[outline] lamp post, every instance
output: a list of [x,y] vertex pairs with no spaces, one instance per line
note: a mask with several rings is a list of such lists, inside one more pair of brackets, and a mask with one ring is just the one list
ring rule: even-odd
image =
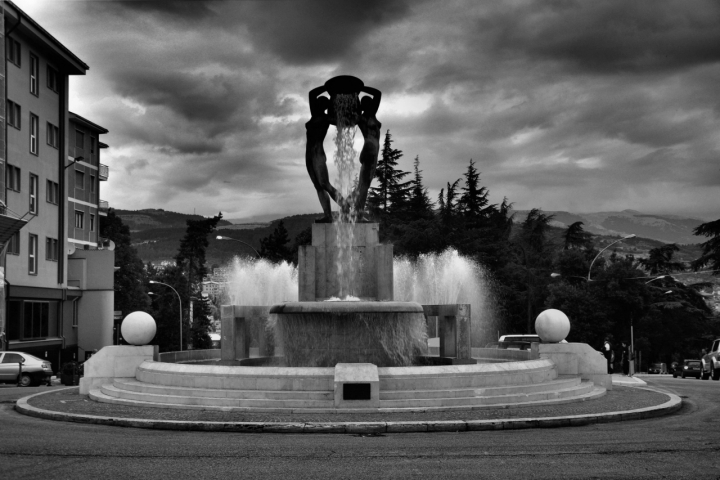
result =
[[158,284],[163,285],[170,288],[174,291],[178,298],[179,304],[179,314],[180,334],[180,348],[179,352],[183,350],[182,345],[182,305],[181,298],[179,294],[175,288],[168,284],[152,280],[149,281],[150,284]]
[[257,254],[258,258],[262,258],[262,257],[253,246],[241,240],[225,236],[218,235],[216,238],[218,240],[230,240],[238,242],[245,245],[249,247]]
[[590,265],[588,273],[587,280],[588,282],[591,281],[591,275],[592,267],[594,263],[601,254],[611,246],[617,243],[627,239],[633,238],[637,235],[633,234],[631,234],[615,241],[611,243],[604,248],[595,256]]

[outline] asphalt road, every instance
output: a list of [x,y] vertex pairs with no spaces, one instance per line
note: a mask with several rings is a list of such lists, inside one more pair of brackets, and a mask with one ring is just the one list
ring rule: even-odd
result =
[[[485,432],[396,434],[380,436],[207,433],[160,431],[54,422],[24,416],[13,411],[11,403],[0,403],[0,479],[106,478],[180,479],[184,478],[263,479],[370,478],[498,478],[519,477],[525,479],[554,478],[720,478],[720,382],[666,377],[645,377],[649,384],[669,390],[683,397],[685,405],[678,413],[662,418],[567,428]],[[36,390],[1,388],[0,402],[7,402]]]

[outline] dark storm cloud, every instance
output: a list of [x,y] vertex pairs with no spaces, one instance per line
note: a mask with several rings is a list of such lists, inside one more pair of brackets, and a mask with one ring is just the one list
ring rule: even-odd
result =
[[50,2],[51,8],[68,14],[49,28],[91,66],[89,112],[79,111],[110,129],[108,159],[118,162],[117,186],[131,189],[141,176],[149,202],[188,205],[214,197],[240,202],[231,209],[314,211],[318,207],[303,164],[308,91],[336,74],[352,74],[384,92],[378,118],[393,135],[394,147],[405,151],[400,167],[411,172],[413,158],[419,154],[426,184],[436,192],[463,174],[472,157],[496,200],[529,202],[518,207],[574,204],[590,210],[608,204],[637,209],[636,203],[672,205],[668,192],[682,189],[686,209],[720,207],[701,198],[700,193],[720,184],[718,131],[720,127],[720,1],[547,1],[478,2],[474,1],[250,1],[201,2]]
[[269,49],[289,64],[298,65],[340,60],[354,48],[362,49],[362,45],[355,45],[358,40],[374,34],[375,31],[402,19],[410,12],[409,0],[367,0],[360,2],[343,2],[335,0],[291,0],[287,1],[251,2],[243,4],[247,14],[246,25],[259,48]]
[[595,72],[614,73],[620,71],[649,72],[720,61],[720,3],[714,0],[688,2],[683,0],[585,1],[560,1],[535,2],[484,18],[479,22],[479,29],[493,32],[496,46],[501,49],[515,49],[525,53],[570,63],[579,68]]
[[193,21],[213,15],[212,4],[218,2],[203,0],[185,0],[177,1],[155,0],[123,0],[111,2],[107,1],[97,2],[91,2],[92,7],[99,9],[109,9],[119,13],[124,13],[130,16],[135,15],[155,15],[175,20],[186,21]]

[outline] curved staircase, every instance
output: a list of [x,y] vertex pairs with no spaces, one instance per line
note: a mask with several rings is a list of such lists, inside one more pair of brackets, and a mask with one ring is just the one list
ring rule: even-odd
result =
[[371,408],[335,407],[334,368],[291,368],[205,366],[145,361],[137,369],[135,378],[117,378],[111,383],[90,390],[90,397],[95,401],[137,406],[228,411],[295,413],[327,413],[354,412],[358,413],[426,411],[491,408],[536,405],[582,401],[604,395],[606,389],[576,376],[558,376],[555,364],[549,359],[487,364],[425,367],[378,368],[379,384],[379,406]]

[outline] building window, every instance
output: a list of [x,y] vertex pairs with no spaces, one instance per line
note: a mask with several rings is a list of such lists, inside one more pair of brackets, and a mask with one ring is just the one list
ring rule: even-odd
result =
[[36,302],[24,301],[24,312],[23,339],[36,338],[43,338],[48,336],[49,330],[49,302]]
[[9,238],[7,252],[7,254],[20,255],[20,235],[19,230]]
[[51,90],[57,93],[59,92],[59,75],[57,70],[48,65],[47,68],[47,87]]
[[95,231],[95,216],[94,214],[90,214],[90,231],[93,232]]
[[59,145],[59,128],[47,121],[47,144],[57,149]]
[[20,43],[12,38],[8,37],[7,40],[7,59],[14,64],[19,67],[21,66],[21,48]]
[[76,209],[75,214],[75,228],[80,229],[84,229],[84,212],[82,211],[77,211]]
[[38,57],[33,54],[30,54],[30,92],[37,97],[39,93],[38,89],[39,83],[39,61]]
[[95,193],[96,189],[96,178],[94,175],[90,175],[90,189],[91,193]]
[[83,171],[75,170],[75,188],[84,190],[84,179],[85,175]]
[[78,130],[76,130],[76,142],[75,144],[76,148],[84,149],[84,133]]
[[7,189],[19,192],[21,191],[21,172],[20,168],[12,165],[6,164],[6,183]]
[[59,204],[59,184],[50,180],[47,180],[46,193],[46,202],[54,204]]
[[28,262],[28,273],[32,275],[37,275],[38,245],[38,239],[37,235],[29,234]]
[[90,150],[91,154],[94,154],[96,150],[96,138],[95,138],[91,136],[90,139]]
[[38,144],[39,124],[39,120],[37,116],[31,113],[30,116],[30,153],[37,155],[38,153]]
[[46,260],[53,261],[58,261],[58,240],[56,239],[46,237]]
[[78,327],[79,310],[78,301],[79,300],[76,300],[72,302],[72,327]]
[[29,191],[29,207],[30,213],[34,214],[38,214],[38,178],[35,174],[30,174]]
[[7,113],[6,111],[7,119],[7,124],[19,130],[21,129],[21,106],[11,100],[7,100]]

